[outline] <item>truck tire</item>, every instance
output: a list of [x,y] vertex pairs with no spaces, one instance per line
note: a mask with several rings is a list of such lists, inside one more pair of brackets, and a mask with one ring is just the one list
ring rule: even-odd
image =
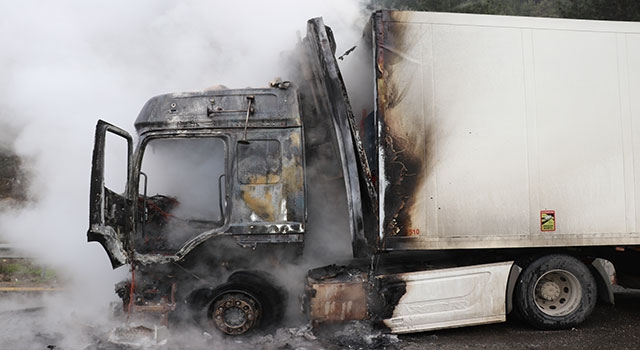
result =
[[264,311],[262,320],[264,325],[261,329],[266,330],[270,330],[278,326],[284,317],[286,309],[287,293],[275,282],[275,278],[269,273],[262,271],[256,271],[245,270],[235,272],[228,277],[228,282],[237,282],[249,284],[255,289],[260,290],[263,300]]
[[573,327],[583,322],[593,311],[597,298],[597,288],[595,280],[588,268],[576,258],[565,255],[547,255],[534,260],[523,270],[518,279],[514,292],[514,307],[521,318],[526,322],[539,329],[563,329]]
[[237,282],[227,282],[214,289],[213,293],[213,297],[207,309],[207,316],[210,326],[223,333],[229,335],[243,335],[260,328],[263,318],[264,309],[262,304],[264,301],[262,295],[250,285]]
[[222,333],[233,336],[242,335],[256,331],[268,331],[276,327],[282,319],[284,314],[284,294],[265,276],[255,271],[243,271],[232,274],[227,282],[219,286],[212,291],[207,311],[208,324]]

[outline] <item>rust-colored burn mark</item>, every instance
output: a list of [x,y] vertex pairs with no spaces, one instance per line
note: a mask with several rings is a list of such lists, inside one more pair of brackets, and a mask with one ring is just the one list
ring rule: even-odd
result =
[[292,133],[283,143],[286,152],[284,153],[282,174],[284,189],[283,197],[286,198],[286,206],[287,216],[296,217],[298,213],[297,208],[303,208],[304,196],[304,182],[302,166],[303,162],[301,157],[302,153],[301,138],[301,133]]
[[333,323],[358,320],[369,320],[378,323],[386,319],[392,318],[397,306],[407,291],[407,285],[400,275],[395,274],[379,276],[369,280],[369,273],[364,272],[369,267],[356,265],[346,266],[331,265],[309,271],[307,279],[305,305],[309,320],[315,325],[326,323]]
[[301,220],[304,212],[304,183],[301,154],[302,150],[301,141],[301,135],[299,131],[287,132],[287,137],[277,140],[253,140],[248,145],[238,146],[243,155],[243,163],[237,166],[241,171],[239,177],[241,184],[241,197],[248,212],[246,216],[251,215],[252,221],[279,222],[294,220]]
[[[303,199],[298,197],[303,196],[303,185],[301,172],[299,167],[291,166],[287,166],[282,169],[282,173],[279,175],[262,176],[262,178],[255,177],[255,184],[271,183],[275,185],[257,185],[245,186],[241,193],[243,201],[248,209],[263,221],[273,222],[278,221],[287,221],[292,217],[296,217],[297,207]],[[276,184],[281,182],[283,186]]]
[[261,219],[267,221],[275,221],[275,210],[278,204],[273,202],[273,196],[269,188],[255,187],[250,187],[242,191],[242,197],[247,207]]
[[266,175],[255,175],[247,176],[246,179],[247,184],[255,185],[270,184],[276,183],[280,182],[280,176],[277,174],[268,174]]
[[307,311],[310,319],[314,324],[340,322],[355,320],[365,320],[369,318],[367,274],[359,270],[335,266],[330,266],[315,270],[310,273],[307,279],[306,291],[307,297]]
[[134,299],[130,299],[130,304],[128,306],[128,312],[151,313],[155,313],[160,314],[161,318],[161,325],[167,326],[169,322],[169,313],[176,309],[176,304],[175,297],[177,289],[176,283],[172,283],[171,286],[170,299],[166,296],[164,296],[159,300],[153,302],[149,301],[144,301],[146,302],[138,304],[131,301]]

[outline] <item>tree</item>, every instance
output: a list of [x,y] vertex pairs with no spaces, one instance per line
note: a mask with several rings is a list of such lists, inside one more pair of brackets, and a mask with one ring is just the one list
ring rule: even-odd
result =
[[640,21],[640,3],[636,0],[372,0],[371,6],[375,9],[385,8],[390,9],[447,12],[456,12],[503,15],[576,18],[583,19],[617,20]]
[[636,0],[585,0],[575,1],[563,1],[564,4],[560,8],[561,17],[572,18],[607,20],[640,21],[640,3]]
[[559,17],[559,8],[558,3],[563,0],[373,0],[374,8],[381,8],[405,10],[431,11],[438,12],[457,12],[486,14],[507,15],[536,16]]

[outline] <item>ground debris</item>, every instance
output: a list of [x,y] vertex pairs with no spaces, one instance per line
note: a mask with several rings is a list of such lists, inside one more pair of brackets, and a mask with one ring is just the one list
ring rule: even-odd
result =
[[159,349],[166,345],[169,335],[166,327],[159,327],[155,326],[151,328],[140,325],[137,326],[127,325],[114,328],[109,334],[100,335],[94,335],[94,344],[84,350],[128,350]]
[[249,343],[255,348],[270,350],[296,350],[319,349],[316,341],[316,337],[309,326],[302,326],[304,327],[290,328],[283,328],[277,329],[274,333],[252,339]]
[[174,329],[139,326],[125,326],[114,329],[107,339],[91,349],[107,350],[185,349],[196,350],[218,348],[233,350],[251,349],[256,350],[333,350],[337,349],[362,350],[400,350],[402,346],[401,342],[396,335],[388,334],[383,330],[377,329],[367,322],[355,321],[350,323],[330,328],[324,327],[319,329],[306,325],[298,327],[286,327],[280,328],[269,334],[256,334],[239,337],[229,337],[221,334],[204,332],[196,328]]
[[392,350],[403,348],[401,342],[397,336],[376,328],[371,325],[371,323],[363,321],[354,321],[342,326],[339,330],[334,330],[333,335],[319,335],[320,340],[325,339],[335,346],[330,348],[340,349],[361,350],[387,349]]
[[313,333],[310,326],[280,328],[269,334],[257,334],[238,337],[229,337],[221,334],[204,332],[195,328],[169,329],[158,327],[131,326],[122,326],[112,330],[108,336],[101,339],[96,339],[94,346],[85,350],[115,350],[178,349],[201,350],[216,348],[222,348],[232,350],[252,349],[257,350],[321,350],[326,349],[319,345],[319,341]]
[[39,344],[46,345],[46,349],[54,349],[63,350],[56,346],[64,337],[61,333],[57,332],[51,333],[47,333],[39,332],[35,334],[34,340]]

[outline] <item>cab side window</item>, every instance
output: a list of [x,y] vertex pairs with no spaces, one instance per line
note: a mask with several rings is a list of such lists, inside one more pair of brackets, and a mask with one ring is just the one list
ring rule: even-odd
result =
[[237,168],[238,179],[240,183],[247,185],[262,185],[279,183],[282,171],[281,152],[281,146],[279,141],[275,140],[251,140],[248,144],[238,143],[237,148],[238,161]]

